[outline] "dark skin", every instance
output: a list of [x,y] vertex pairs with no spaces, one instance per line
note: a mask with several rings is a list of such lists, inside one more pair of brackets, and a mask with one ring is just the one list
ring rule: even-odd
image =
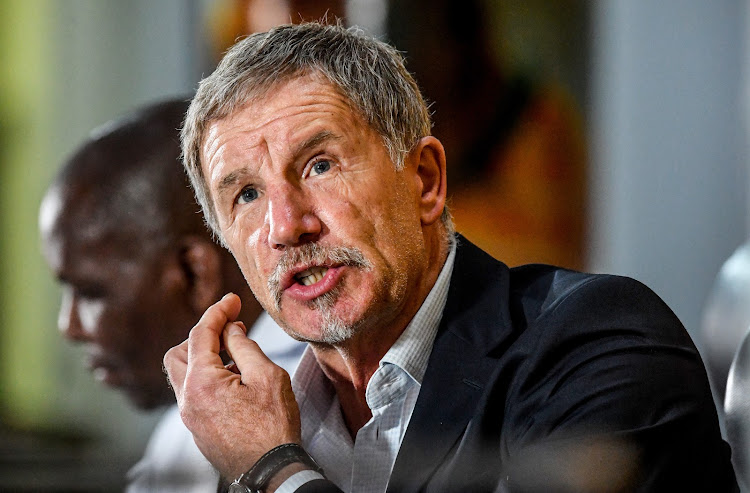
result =
[[[71,341],[84,346],[88,365],[98,380],[125,393],[134,406],[145,410],[174,403],[174,394],[169,387],[162,369],[163,354],[184,340],[205,309],[230,290],[243,298],[243,318],[250,326],[261,311],[230,254],[213,242],[202,223],[179,163],[175,120],[180,116],[181,105],[175,104],[174,111],[141,115],[84,144],[68,162],[45,196],[40,213],[40,229],[45,257],[62,288],[62,300],[58,322],[62,335]],[[147,138],[132,129],[139,124],[142,119]],[[151,123],[165,123],[162,135]]]

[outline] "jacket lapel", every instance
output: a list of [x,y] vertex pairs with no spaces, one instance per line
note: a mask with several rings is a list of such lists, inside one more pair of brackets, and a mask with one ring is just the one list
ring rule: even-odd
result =
[[459,243],[446,305],[416,405],[397,457],[387,491],[403,493],[422,489],[462,436],[474,413],[493,365],[487,354],[510,333],[510,318],[507,306],[508,292],[508,269],[459,235]]

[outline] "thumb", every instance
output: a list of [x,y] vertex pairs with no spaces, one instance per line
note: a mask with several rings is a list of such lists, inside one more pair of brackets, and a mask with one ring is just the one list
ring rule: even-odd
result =
[[[272,361],[264,354],[256,342],[247,338],[243,325],[233,322],[227,324],[223,333],[224,344],[227,352],[234,362],[241,375],[249,375],[261,368],[268,365],[274,365]],[[243,377],[243,383],[247,380]]]

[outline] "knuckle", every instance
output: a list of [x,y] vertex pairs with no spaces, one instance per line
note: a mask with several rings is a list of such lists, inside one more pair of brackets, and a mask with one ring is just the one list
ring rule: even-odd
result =
[[201,331],[201,323],[198,323],[191,329],[188,335],[187,342],[188,351],[194,350],[199,344],[200,335]]
[[176,358],[175,354],[176,350],[176,347],[172,347],[165,352],[163,359],[163,366],[168,370],[172,363]]
[[263,371],[258,374],[262,376],[262,385],[268,389],[281,389],[285,388],[289,385],[291,385],[288,373],[282,368],[273,364],[269,364]]
[[181,397],[179,404],[179,409],[181,418],[188,428],[192,428],[195,425],[200,423],[205,420],[206,404],[216,401],[212,391],[212,386],[200,385],[186,385]]
[[290,383],[290,378],[287,372],[282,368],[276,365],[272,365],[269,373],[270,373],[275,381],[279,381],[283,383]]
[[251,339],[249,339],[245,336],[240,336],[244,339],[248,341],[248,347],[255,351],[260,351],[260,347],[255,340]]
[[185,403],[184,398],[182,403],[179,407],[179,411],[180,417],[183,422],[188,429],[192,430],[198,420],[194,418],[195,415],[191,407]]

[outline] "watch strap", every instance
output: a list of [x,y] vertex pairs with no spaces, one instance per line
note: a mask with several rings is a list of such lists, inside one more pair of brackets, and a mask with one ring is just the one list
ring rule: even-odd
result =
[[299,444],[293,443],[286,443],[278,446],[265,453],[250,469],[234,481],[233,485],[241,485],[251,492],[262,492],[267,486],[271,478],[284,467],[293,463],[301,463],[322,474],[322,469],[314,460]]

